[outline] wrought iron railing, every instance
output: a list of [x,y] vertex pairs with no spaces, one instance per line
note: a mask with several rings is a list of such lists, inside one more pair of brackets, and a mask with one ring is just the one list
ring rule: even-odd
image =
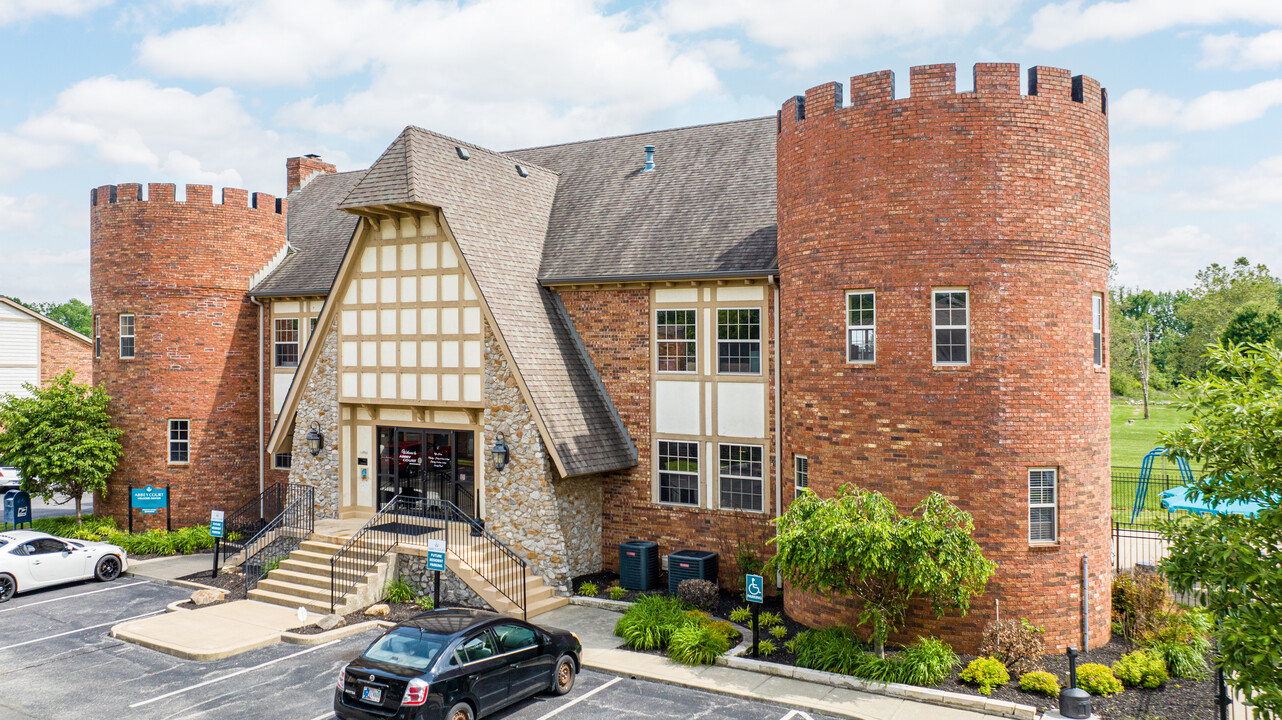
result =
[[221,561],[225,564],[231,557],[241,553],[248,542],[257,536],[262,529],[280,515],[286,506],[295,500],[300,493],[312,491],[309,486],[285,483],[276,483],[268,487],[252,499],[226,515],[224,522],[224,536],[221,546],[222,557]]
[[315,528],[314,487],[303,485],[290,485],[284,494],[288,502],[277,516],[264,525],[253,537],[243,543],[241,569],[246,594],[267,574],[278,567],[281,560],[285,559],[311,535]]
[[444,539],[447,551],[483,579],[498,593],[519,607],[524,617],[527,605],[526,584],[527,564],[520,556],[453,503],[445,499],[396,496],[387,502],[331,559],[331,613],[399,543],[425,544],[428,539]]

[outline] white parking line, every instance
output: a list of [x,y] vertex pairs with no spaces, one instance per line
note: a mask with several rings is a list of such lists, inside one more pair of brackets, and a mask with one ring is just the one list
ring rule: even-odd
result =
[[219,677],[208,680],[143,701],[129,705],[130,709],[137,708],[209,685],[231,679],[255,670],[269,666],[285,660],[304,655],[333,645],[342,640],[333,640],[298,652],[272,660]]
[[793,709],[779,720],[792,720],[795,718],[802,720],[814,720],[813,717],[806,712]]
[[146,617],[166,612],[166,610],[159,610],[122,619],[115,620],[105,623],[81,628],[74,630],[6,646],[0,647],[0,651],[8,650],[28,645],[74,634],[85,631],[117,624],[140,618]]
[[332,720],[335,718],[335,714],[332,711],[316,717],[311,720]]
[[123,585],[113,585],[110,587],[92,591],[54,598],[2,609],[0,609],[0,614],[10,612],[48,603],[105,592],[122,589],[139,585],[145,584],[149,581],[141,581]]
[[612,680],[557,708],[545,714],[536,720],[546,720],[577,704],[623,680],[625,678],[617,677]]

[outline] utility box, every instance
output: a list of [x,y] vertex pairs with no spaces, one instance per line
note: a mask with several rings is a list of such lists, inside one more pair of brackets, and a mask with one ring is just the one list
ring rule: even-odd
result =
[[20,490],[11,490],[4,494],[3,503],[3,521],[12,525],[15,529],[24,524],[31,526],[32,520],[31,503],[27,492]]
[[717,583],[718,575],[718,554],[713,551],[685,549],[671,553],[668,558],[669,593],[675,596],[679,585],[682,581],[690,579],[699,579]]
[[628,590],[648,591],[659,584],[660,567],[659,548],[656,542],[634,540],[625,542],[619,544],[619,564],[620,586]]

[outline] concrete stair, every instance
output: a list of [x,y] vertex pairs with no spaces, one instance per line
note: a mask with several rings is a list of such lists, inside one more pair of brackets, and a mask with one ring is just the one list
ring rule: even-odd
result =
[[[452,552],[446,554],[446,566],[496,611],[516,617],[522,616],[519,606],[496,589],[496,584],[506,588],[519,588],[519,578],[508,573],[496,572],[486,563],[474,557],[469,557],[465,550],[462,557],[472,562],[468,564]],[[523,572],[526,592],[526,618],[530,619],[568,604],[567,598],[556,595],[553,588],[545,584],[542,578],[528,571]],[[494,584],[486,580],[487,576],[496,580]]]

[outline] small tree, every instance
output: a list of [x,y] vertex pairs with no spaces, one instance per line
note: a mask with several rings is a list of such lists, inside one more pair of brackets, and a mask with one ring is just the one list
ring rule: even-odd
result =
[[996,566],[984,557],[973,537],[973,518],[937,493],[930,494],[907,516],[901,516],[893,503],[880,493],[844,485],[835,498],[821,499],[812,492],[804,492],[777,521],[776,552],[767,569],[779,571],[797,590],[856,596],[864,602],[857,624],[871,623],[873,642],[879,655],[884,655],[884,644],[890,633],[900,628],[910,602],[917,597],[929,598],[937,617],[950,610],[966,614],[972,596],[981,594]]
[[50,502],[56,494],[75,500],[77,522],[81,522],[83,493],[94,491],[105,491],[107,479],[114,470],[121,453],[118,438],[122,432],[112,426],[107,410],[110,399],[101,387],[93,387],[74,382],[74,373],[70,370],[55,378],[47,387],[24,384],[31,397],[3,396],[0,400],[0,455],[19,469],[23,477],[23,489]]
[[1203,463],[1206,475],[1191,485],[1193,495],[1211,503],[1254,502],[1261,508],[1254,517],[1233,514],[1184,516],[1165,523],[1164,530],[1171,544],[1169,557],[1160,566],[1176,590],[1205,592],[1207,606],[1220,620],[1216,633],[1220,662],[1228,680],[1256,705],[1258,715],[1268,719],[1282,715],[1282,561],[1282,405],[1282,350],[1271,344],[1209,348],[1207,373],[1188,381],[1187,395],[1192,416],[1182,428],[1163,436],[1163,444],[1176,454]]

